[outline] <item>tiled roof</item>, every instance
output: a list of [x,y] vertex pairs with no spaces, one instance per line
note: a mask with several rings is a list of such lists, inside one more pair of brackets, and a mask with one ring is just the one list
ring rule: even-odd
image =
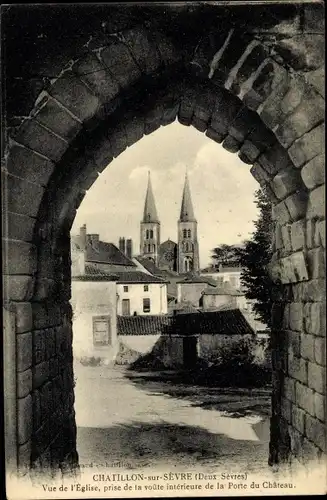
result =
[[118,316],[117,323],[118,335],[153,335],[157,334],[178,335],[215,334],[229,335],[240,334],[238,335],[254,334],[253,330],[239,309],[234,310],[207,312],[201,312],[197,314],[192,313],[180,314],[172,316],[130,316],[128,317]]
[[150,335],[161,334],[164,327],[168,325],[170,320],[168,316],[163,315],[139,316],[117,316],[117,331],[118,335]]
[[96,268],[95,266],[89,265],[85,265],[85,273],[82,275],[76,276],[72,276],[72,280],[77,281],[117,281],[118,278],[117,275],[108,273]]
[[96,262],[109,264],[113,265],[117,265],[130,266],[134,268],[137,266],[119,250],[114,244],[100,241],[93,245],[92,242],[88,242],[86,246],[86,253],[85,260],[88,262]]
[[162,271],[157,267],[153,261],[145,257],[136,257],[136,259],[146,270],[152,274],[157,276],[161,276],[162,275]]
[[117,271],[119,272],[115,272],[115,274],[118,278],[117,282],[120,283],[158,283],[165,284],[168,283],[164,280],[158,277],[150,275],[140,271],[121,271],[123,272]]

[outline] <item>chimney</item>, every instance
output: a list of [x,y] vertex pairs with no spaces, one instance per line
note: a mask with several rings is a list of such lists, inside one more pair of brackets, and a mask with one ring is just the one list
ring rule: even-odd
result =
[[80,227],[80,244],[83,250],[85,250],[87,237],[87,231],[86,224],[82,224],[84,225]]
[[88,234],[87,237],[87,241],[91,244],[94,249],[98,249],[99,247],[99,234]]
[[125,244],[125,239],[124,237],[120,237],[119,240],[119,249],[125,256],[126,251]]
[[127,239],[126,242],[126,256],[130,259],[132,259],[133,254],[132,247],[132,239]]

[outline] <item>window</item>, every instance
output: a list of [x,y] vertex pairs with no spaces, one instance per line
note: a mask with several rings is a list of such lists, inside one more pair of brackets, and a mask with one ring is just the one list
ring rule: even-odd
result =
[[149,239],[149,230],[146,230],[146,239]]
[[128,299],[123,299],[122,302],[122,315],[125,316],[130,316],[130,300]]
[[147,313],[150,312],[150,299],[148,298],[144,298],[143,301],[143,312]]
[[129,291],[129,287],[127,286],[123,286],[123,290],[124,292],[128,292]]
[[103,346],[109,344],[111,331],[110,330],[110,316],[95,316],[92,318],[93,324],[93,346]]
[[157,251],[156,250],[156,246],[154,243],[153,248],[153,252]]
[[188,238],[191,238],[191,231],[192,230],[188,229]]
[[145,292],[149,291],[149,286],[148,285],[144,285],[144,290]]
[[152,245],[148,244],[148,252],[151,252],[151,246]]
[[187,236],[187,231],[185,228],[183,231],[183,238],[186,238]]
[[151,230],[149,231],[150,235],[150,238],[153,238],[154,235],[153,230]]

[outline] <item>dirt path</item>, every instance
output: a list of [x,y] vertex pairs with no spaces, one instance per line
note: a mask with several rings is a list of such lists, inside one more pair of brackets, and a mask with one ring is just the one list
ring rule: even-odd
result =
[[175,385],[159,381],[148,380],[144,376],[133,379],[127,378],[123,369],[112,369],[105,367],[84,367],[77,365],[75,369],[75,378],[77,379],[75,408],[78,428],[77,444],[81,465],[121,462],[126,468],[135,469],[148,467],[157,468],[199,469],[209,472],[219,469],[236,471],[259,472],[267,467],[269,433],[269,394],[264,391],[249,392],[245,391],[232,391]]

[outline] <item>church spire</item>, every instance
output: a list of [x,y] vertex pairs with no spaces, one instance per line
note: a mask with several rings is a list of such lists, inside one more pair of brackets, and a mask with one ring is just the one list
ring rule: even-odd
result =
[[180,222],[196,222],[195,216],[194,215],[193,205],[192,203],[190,187],[188,177],[187,171],[186,170],[185,179],[183,192],[182,201],[180,215]]
[[145,200],[143,218],[143,222],[154,222],[159,223],[159,221],[156,208],[152,187],[150,175],[150,170],[148,173],[148,182],[146,196]]

